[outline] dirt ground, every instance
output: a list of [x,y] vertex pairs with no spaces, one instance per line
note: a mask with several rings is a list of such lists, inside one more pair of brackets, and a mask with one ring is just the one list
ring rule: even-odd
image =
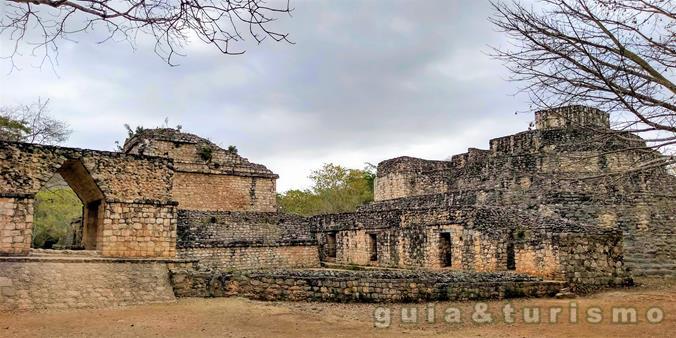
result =
[[[640,281],[643,285],[635,288],[614,290],[569,300],[545,299],[531,299],[513,300],[509,302],[515,310],[516,323],[505,323],[502,310],[507,301],[494,301],[485,303],[489,308],[482,313],[491,313],[492,322],[479,324],[472,320],[477,302],[443,302],[431,304],[398,305],[261,302],[238,298],[200,299],[182,299],[175,303],[115,308],[0,314],[0,337],[78,337],[93,336],[116,337],[124,336],[143,337],[343,337],[419,336],[474,337],[587,337],[592,336],[641,337],[672,336],[676,331],[676,284],[673,279],[666,280],[653,279]],[[638,323],[630,324],[612,323],[612,307],[632,307],[636,309]],[[540,323],[523,323],[524,307],[538,307],[540,312]],[[417,308],[418,323],[402,323],[402,306],[405,313],[410,313],[412,307]],[[599,308],[591,311],[602,316],[601,324],[590,323],[586,311],[593,306]],[[563,307],[557,324],[549,323],[551,307]],[[448,308],[457,308],[461,315],[462,323],[448,323],[455,311]],[[568,314],[577,307],[578,323],[571,323]],[[649,312],[655,322],[662,313],[664,318],[658,323],[649,323],[646,316]],[[427,321],[430,308],[434,308],[433,323]]]

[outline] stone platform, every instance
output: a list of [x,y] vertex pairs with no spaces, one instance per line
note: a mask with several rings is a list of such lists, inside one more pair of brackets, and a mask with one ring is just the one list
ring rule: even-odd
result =
[[565,286],[565,282],[557,281],[547,281],[536,277],[508,272],[476,273],[453,271],[438,272],[405,270],[359,271],[319,269],[271,270],[230,272],[182,270],[173,269],[170,274],[176,297],[217,297],[240,296],[258,300],[277,301],[312,301],[377,303],[390,302],[461,301],[467,300],[500,299],[522,297],[550,297],[555,295]]
[[47,252],[37,252],[34,256],[12,257],[0,257],[0,311],[56,309],[122,306],[127,305],[173,302],[175,298],[169,277],[169,268],[188,267],[193,263],[188,260],[161,259],[107,258],[83,251],[71,253]]

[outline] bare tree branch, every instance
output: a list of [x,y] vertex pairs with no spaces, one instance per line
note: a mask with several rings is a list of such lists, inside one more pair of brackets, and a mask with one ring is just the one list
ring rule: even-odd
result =
[[[641,148],[652,151],[658,150],[667,156],[653,162],[637,163],[635,168],[647,168],[674,163],[674,142],[676,135],[676,2],[665,0],[541,0],[531,7],[519,2],[492,2],[496,14],[489,20],[510,38],[511,47],[494,49],[494,56],[503,61],[512,74],[512,80],[522,83],[521,91],[529,94],[536,109],[549,109],[560,106],[581,104],[595,107],[610,113],[616,118],[616,130],[597,130],[599,137],[609,137],[627,141],[627,151],[635,151]],[[643,137],[646,144],[636,143],[627,133],[634,133]]]
[[276,6],[267,5],[266,0],[8,0],[5,4],[5,14],[0,23],[0,33],[15,43],[6,58],[12,58],[19,53],[20,41],[32,46],[32,53],[43,55],[43,63],[47,60],[51,62],[58,54],[58,43],[62,40],[72,40],[76,34],[97,30],[105,32],[106,36],[101,42],[112,40],[125,40],[134,46],[140,33],[150,36],[155,41],[154,52],[171,65],[175,65],[174,59],[191,39],[196,38],[204,43],[212,45],[225,54],[242,54],[245,50],[235,49],[232,44],[242,42],[245,38],[240,29],[245,27],[249,35],[259,44],[267,38],[292,43],[288,38],[288,34],[275,31],[271,26],[279,15],[286,14],[290,15],[292,11],[289,1],[275,0]]

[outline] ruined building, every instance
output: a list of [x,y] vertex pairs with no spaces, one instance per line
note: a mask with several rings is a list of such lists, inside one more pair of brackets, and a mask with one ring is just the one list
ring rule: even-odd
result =
[[396,158],[379,163],[375,187],[375,202],[360,208],[356,213],[315,217],[323,259],[344,263],[393,267],[447,268],[478,271],[514,270],[548,278],[605,283],[623,275],[624,263],[634,274],[673,275],[676,270],[676,239],[673,235],[676,213],[676,178],[661,167],[626,175],[633,165],[662,157],[656,151],[641,149],[646,143],[634,134],[610,130],[608,113],[587,107],[573,106],[535,113],[535,129],[491,140],[489,150],[470,148],[467,153],[454,156],[449,161],[431,161],[408,157]]
[[[659,166],[639,172],[625,172],[638,161],[659,162],[661,154],[640,148],[646,143],[635,135],[610,130],[608,114],[592,108],[575,106],[536,112],[535,129],[491,140],[489,150],[471,149],[446,161],[430,161],[404,156],[379,163],[375,189],[375,201],[352,213],[304,217],[279,213],[276,206],[275,173],[238,155],[236,149],[224,149],[203,138],[173,129],[147,129],[128,139],[120,153],[0,141],[0,257],[0,306],[1,310],[119,305],[173,300],[175,296],[204,296],[239,295],[264,299],[309,299],[335,301],[385,301],[494,298],[549,295],[567,284],[581,290],[629,283],[632,274],[674,275],[675,177]],[[83,201],[81,242],[86,251],[50,252],[31,250],[34,194],[57,172]],[[321,265],[336,268],[351,266],[350,270],[320,269]],[[369,267],[369,271],[352,271],[357,266]]]

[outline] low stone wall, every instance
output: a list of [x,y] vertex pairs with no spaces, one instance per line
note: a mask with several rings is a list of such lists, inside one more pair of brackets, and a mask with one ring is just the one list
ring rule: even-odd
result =
[[252,299],[272,301],[319,301],[342,302],[416,302],[449,300],[453,301],[523,297],[535,297],[554,296],[563,286],[564,282],[546,281],[524,275],[509,273],[468,273],[464,272],[440,273],[417,271],[357,271],[335,270],[289,270],[224,272],[214,271],[172,270],[171,279],[176,297],[215,297],[242,296]]
[[0,311],[55,309],[101,307],[170,302],[175,300],[169,278],[168,261],[157,260],[86,258],[39,258],[22,257],[18,258],[0,258]]
[[224,269],[266,269],[282,267],[289,268],[298,268],[319,267],[320,263],[319,258],[318,248],[315,242],[300,242],[296,243],[290,242],[289,243],[267,244],[244,243],[238,245],[234,244],[223,247],[193,248],[180,248],[177,253],[179,258],[194,259],[199,260],[200,266]]

